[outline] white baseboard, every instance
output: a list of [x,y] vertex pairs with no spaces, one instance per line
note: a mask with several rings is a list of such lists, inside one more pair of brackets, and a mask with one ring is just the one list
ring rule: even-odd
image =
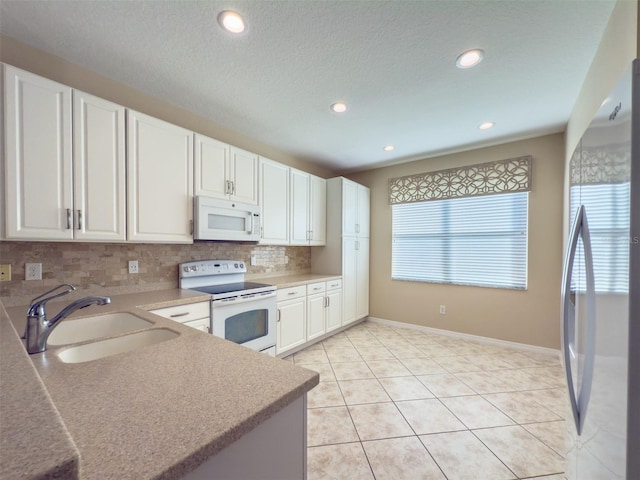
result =
[[411,324],[390,320],[370,316],[365,319],[373,323],[377,323],[399,328],[441,335],[468,340],[525,351],[534,352],[546,355],[560,357],[560,351],[555,349],[525,344],[475,335],[424,326]]

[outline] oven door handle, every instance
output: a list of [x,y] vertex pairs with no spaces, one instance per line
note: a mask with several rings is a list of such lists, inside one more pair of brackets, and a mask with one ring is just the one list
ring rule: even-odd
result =
[[237,297],[233,297],[226,299],[212,300],[211,305],[212,308],[219,308],[224,307],[230,305],[235,305],[243,303],[252,302],[272,298],[276,296],[276,292],[275,291],[271,292],[267,292],[254,294],[250,294],[245,296]]

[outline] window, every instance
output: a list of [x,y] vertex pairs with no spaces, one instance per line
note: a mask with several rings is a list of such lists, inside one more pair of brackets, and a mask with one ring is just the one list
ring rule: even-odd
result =
[[[593,267],[595,283],[595,291],[601,293],[628,293],[629,244],[630,196],[630,184],[626,182],[617,184],[584,184],[580,186],[580,203],[585,205],[589,228],[593,260]],[[580,243],[576,255],[576,266],[574,272],[575,289],[586,285],[584,261],[581,244]],[[574,212],[578,209],[577,192],[571,196],[571,211]]]
[[520,289],[526,289],[528,192],[513,193],[399,204],[392,205],[392,279]]

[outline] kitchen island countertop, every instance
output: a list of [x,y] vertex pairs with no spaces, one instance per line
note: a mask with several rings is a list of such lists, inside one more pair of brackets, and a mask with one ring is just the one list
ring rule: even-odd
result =
[[[154,292],[112,296],[112,304],[80,310],[70,319],[116,312],[129,312],[154,323],[151,328],[167,328],[180,334],[177,338],[128,352],[80,364],[65,364],[55,356],[63,347],[49,348],[46,352],[28,356],[18,334],[24,326],[26,307],[1,308],[2,402],[0,409],[2,458],[0,462],[0,478],[11,478],[14,473],[27,473],[23,478],[44,478],[54,472],[61,478],[98,479],[177,479],[212,457],[317,385],[319,380],[317,373],[295,366],[288,362],[259,353],[153,314],[146,310],[209,300],[208,296],[189,291],[174,289]],[[77,291],[64,302],[48,305],[50,318],[69,302],[82,296]],[[40,412],[25,426],[13,413],[17,411],[25,413],[21,416],[30,419],[29,411]],[[58,441],[52,445],[50,437]]]

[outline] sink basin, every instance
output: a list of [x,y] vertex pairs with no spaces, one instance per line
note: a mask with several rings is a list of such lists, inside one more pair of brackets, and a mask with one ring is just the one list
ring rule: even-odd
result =
[[47,346],[59,346],[91,340],[104,337],[111,337],[132,331],[147,328],[153,325],[153,323],[131,314],[123,312],[114,313],[70,320],[63,320],[60,324],[56,326],[47,341]]
[[152,329],[126,335],[119,337],[102,340],[69,348],[58,353],[58,357],[65,363],[81,363],[103,358],[170,340],[179,336],[179,334],[168,329],[161,328],[159,329]]

